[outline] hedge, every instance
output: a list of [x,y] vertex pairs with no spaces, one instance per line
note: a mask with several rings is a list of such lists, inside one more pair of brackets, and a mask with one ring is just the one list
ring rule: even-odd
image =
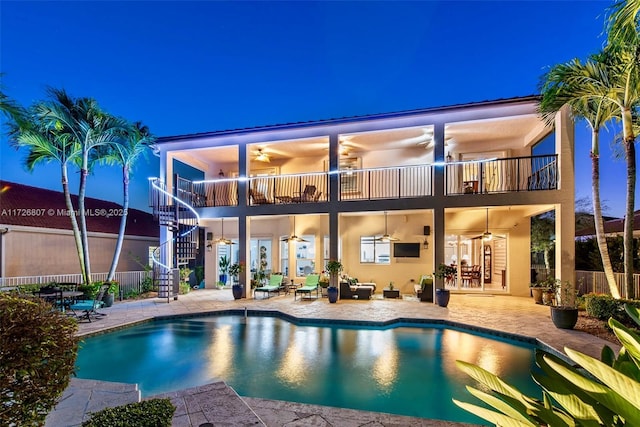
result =
[[90,419],[82,423],[82,427],[129,427],[133,426],[140,427],[171,427],[173,415],[176,409],[168,398],[160,399],[157,398],[105,409],[92,414]]

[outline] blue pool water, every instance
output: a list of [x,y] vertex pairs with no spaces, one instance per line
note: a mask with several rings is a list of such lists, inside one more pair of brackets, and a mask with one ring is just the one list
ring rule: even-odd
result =
[[474,382],[455,367],[455,360],[460,359],[477,364],[494,373],[534,397],[539,394],[529,374],[534,365],[534,346],[442,327],[419,327],[407,324],[383,328],[364,326],[352,327],[341,325],[297,325],[276,317],[249,317],[244,324],[239,316],[211,316],[149,322],[110,333],[87,338],[82,344],[76,363],[78,378],[138,383],[144,396],[201,385],[221,379],[234,388],[240,395],[463,422],[482,423],[480,419],[456,407],[451,401],[452,397],[467,401],[475,401],[463,387]]

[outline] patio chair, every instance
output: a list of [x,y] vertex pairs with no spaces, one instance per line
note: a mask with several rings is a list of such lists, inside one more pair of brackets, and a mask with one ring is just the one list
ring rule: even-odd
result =
[[41,298],[50,303],[57,309],[62,311],[64,308],[63,298],[62,293],[62,289],[54,285],[49,285],[41,288],[37,291],[36,295]]
[[283,275],[272,274],[269,279],[269,284],[264,286],[256,287],[254,290],[254,297],[257,292],[262,292],[267,294],[267,298],[270,298],[270,293],[275,292],[279,293],[282,288]]
[[294,194],[299,194],[298,196],[294,196],[291,200],[298,203],[303,202],[315,201],[314,198],[316,191],[316,186],[314,185],[306,185],[302,193],[298,192]]
[[319,294],[319,284],[320,274],[311,274],[305,277],[305,282],[302,287],[296,289],[294,293],[294,300],[296,300],[298,294],[301,294],[301,299],[303,298],[302,294],[306,294],[307,297],[311,297],[311,293],[315,290],[316,298],[318,298]]
[[[79,319],[85,319],[92,323],[92,316],[95,320],[98,316],[106,316],[106,314],[96,311],[103,306],[102,298],[109,287],[109,285],[102,285],[98,292],[93,300],[81,300],[75,303],[70,305],[69,308]],[[75,311],[82,311],[82,314],[78,315]]]
[[249,194],[252,200],[252,204],[254,205],[267,204],[271,204],[272,202],[261,192],[256,190],[250,189]]

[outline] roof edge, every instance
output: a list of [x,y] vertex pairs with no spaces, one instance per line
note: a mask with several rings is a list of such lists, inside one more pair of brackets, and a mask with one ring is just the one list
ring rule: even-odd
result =
[[292,128],[307,127],[332,124],[339,124],[356,121],[372,120],[441,112],[445,112],[454,109],[493,106],[508,104],[523,103],[540,100],[540,95],[535,94],[518,97],[505,98],[445,106],[400,111],[396,112],[382,113],[327,119],[312,121],[287,123],[225,130],[204,132],[171,136],[158,137],[153,145],[165,143],[212,137],[218,137],[228,135],[236,135],[260,131],[284,130]]

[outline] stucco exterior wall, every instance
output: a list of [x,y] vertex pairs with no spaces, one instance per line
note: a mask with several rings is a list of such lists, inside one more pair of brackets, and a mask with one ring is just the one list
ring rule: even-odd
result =
[[[10,227],[10,231],[3,235],[3,245],[2,276],[7,277],[32,276],[54,274],[80,273],[80,268],[72,231],[37,228],[19,227]],[[128,236],[124,241],[117,271],[138,271],[143,269],[135,260],[138,256],[143,263],[147,263],[149,246],[158,246],[158,240],[147,237]],[[95,273],[108,272],[112,260],[117,236],[98,233],[89,233],[89,243],[91,262],[91,271]]]

